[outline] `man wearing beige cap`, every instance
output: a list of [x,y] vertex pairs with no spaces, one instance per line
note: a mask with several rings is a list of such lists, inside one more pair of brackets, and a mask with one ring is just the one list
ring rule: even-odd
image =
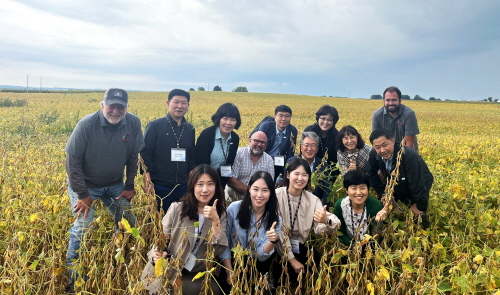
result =
[[[71,265],[79,258],[81,245],[84,241],[84,236],[94,218],[93,202],[99,198],[109,210],[116,223],[125,217],[133,227],[136,218],[130,211],[130,200],[135,196],[134,181],[137,171],[138,156],[143,144],[141,124],[138,117],[127,112],[128,104],[128,94],[124,89],[110,88],[104,95],[100,110],[81,119],[77,124],[66,145],[66,163],[68,192],[73,214],[75,218],[70,233],[67,257],[67,263],[69,275],[69,282],[68,289],[72,291],[74,282],[77,276]],[[126,180],[124,183],[124,167],[126,167]]]

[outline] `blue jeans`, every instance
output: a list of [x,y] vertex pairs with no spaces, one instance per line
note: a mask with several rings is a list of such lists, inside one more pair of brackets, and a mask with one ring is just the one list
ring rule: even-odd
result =
[[[118,200],[114,199],[124,190],[124,183],[119,184],[108,187],[93,189],[95,188],[88,188],[88,191],[94,203],[95,200],[100,199],[109,210],[116,224],[123,218],[127,219],[132,227],[135,225],[135,217],[130,210],[130,203],[127,199],[123,197]],[[67,255],[67,262],[70,285],[77,279],[72,268],[70,268],[79,257],[81,252],[80,248],[85,234],[89,229],[89,225],[94,219],[94,208],[93,204],[88,212],[87,218],[83,218],[84,214],[80,214],[73,224],[70,230],[70,237]],[[72,212],[74,206],[78,200],[78,196],[68,184],[68,191]],[[76,215],[73,211],[74,217]]]

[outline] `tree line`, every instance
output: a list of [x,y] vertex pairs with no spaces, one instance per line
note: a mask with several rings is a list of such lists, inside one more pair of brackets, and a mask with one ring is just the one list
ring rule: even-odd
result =
[[[248,92],[248,90],[246,86],[238,86],[231,91],[234,92]],[[198,87],[197,90],[193,89],[195,88],[190,88],[189,91],[206,91],[204,87]],[[216,85],[213,89],[212,91],[222,91],[222,88],[220,86]]]

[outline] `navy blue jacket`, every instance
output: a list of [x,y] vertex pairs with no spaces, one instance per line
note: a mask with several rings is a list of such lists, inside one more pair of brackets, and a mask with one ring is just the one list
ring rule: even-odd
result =
[[[285,156],[285,163],[289,157],[290,158],[294,156],[294,151],[297,139],[297,129],[291,124],[286,127],[285,137],[282,139],[282,143],[279,150],[279,155]],[[259,131],[265,132],[267,138],[266,154],[267,152],[268,154],[274,145],[276,138],[276,122],[274,121],[263,122],[259,127]]]

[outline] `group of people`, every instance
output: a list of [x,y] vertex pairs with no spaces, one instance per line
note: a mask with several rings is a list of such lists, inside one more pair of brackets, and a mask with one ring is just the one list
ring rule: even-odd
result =
[[[206,270],[205,253],[209,245],[226,270],[212,289],[217,295],[220,285],[226,293],[230,289],[234,258],[230,250],[237,244],[251,250],[248,259],[257,260],[257,269],[264,274],[272,267],[275,273],[282,273],[274,257],[285,257],[290,275],[306,271],[307,252],[306,243],[312,228],[316,234],[341,231],[340,241],[349,247],[353,240],[358,240],[389,215],[383,203],[387,178],[397,177],[392,204],[399,200],[408,205],[417,220],[421,220],[424,227],[428,227],[427,207],[433,176],[418,153],[416,136],[419,132],[415,114],[411,109],[401,104],[401,93],[397,87],[389,87],[384,92],[384,106],[374,112],[372,120],[371,146],[365,143],[357,130],[349,125],[337,130],[335,126],[339,119],[338,111],[328,104],[316,111],[316,123],[306,128],[300,138],[300,154],[294,155],[298,132],[291,123],[292,109],[284,104],[276,107],[274,117],[262,121],[250,136],[248,146],[239,148],[240,139],[236,131],[242,123],[238,108],[232,102],[221,105],[212,117],[213,126],[206,128],[195,141],[195,129],[185,118],[190,102],[190,93],[176,88],[168,94],[166,116],[148,123],[143,136],[139,118],[127,112],[128,94],[125,90],[112,88],[105,92],[100,110],[79,120],[66,146],[66,167],[68,175],[68,190],[75,220],[70,232],[67,260],[71,290],[76,277],[72,265],[81,253],[80,244],[94,217],[92,202],[100,198],[117,221],[126,218],[133,227],[136,219],[130,209],[130,201],[135,196],[134,179],[138,170],[138,156],[142,158],[144,165],[140,170],[143,175],[144,192],[156,195],[158,211],[165,213],[162,221],[164,234],[170,238],[167,248],[161,250],[154,247],[148,254],[148,263],[143,273],[143,282],[151,293],[161,292],[162,284],[154,278],[154,264],[161,258],[181,258],[184,264],[181,273],[183,294],[198,294],[202,282],[190,282],[196,273]],[[334,181],[341,171],[347,196],[335,202],[333,215],[327,209],[330,183]],[[327,174],[314,190],[310,188],[312,175],[322,171]],[[403,137],[406,143],[401,161],[396,161]],[[367,196],[370,186],[377,192],[377,198]],[[226,195],[234,201],[226,208]],[[331,169],[339,163],[341,170]],[[390,175],[397,168],[399,175]],[[321,256],[313,250],[315,257]]]

